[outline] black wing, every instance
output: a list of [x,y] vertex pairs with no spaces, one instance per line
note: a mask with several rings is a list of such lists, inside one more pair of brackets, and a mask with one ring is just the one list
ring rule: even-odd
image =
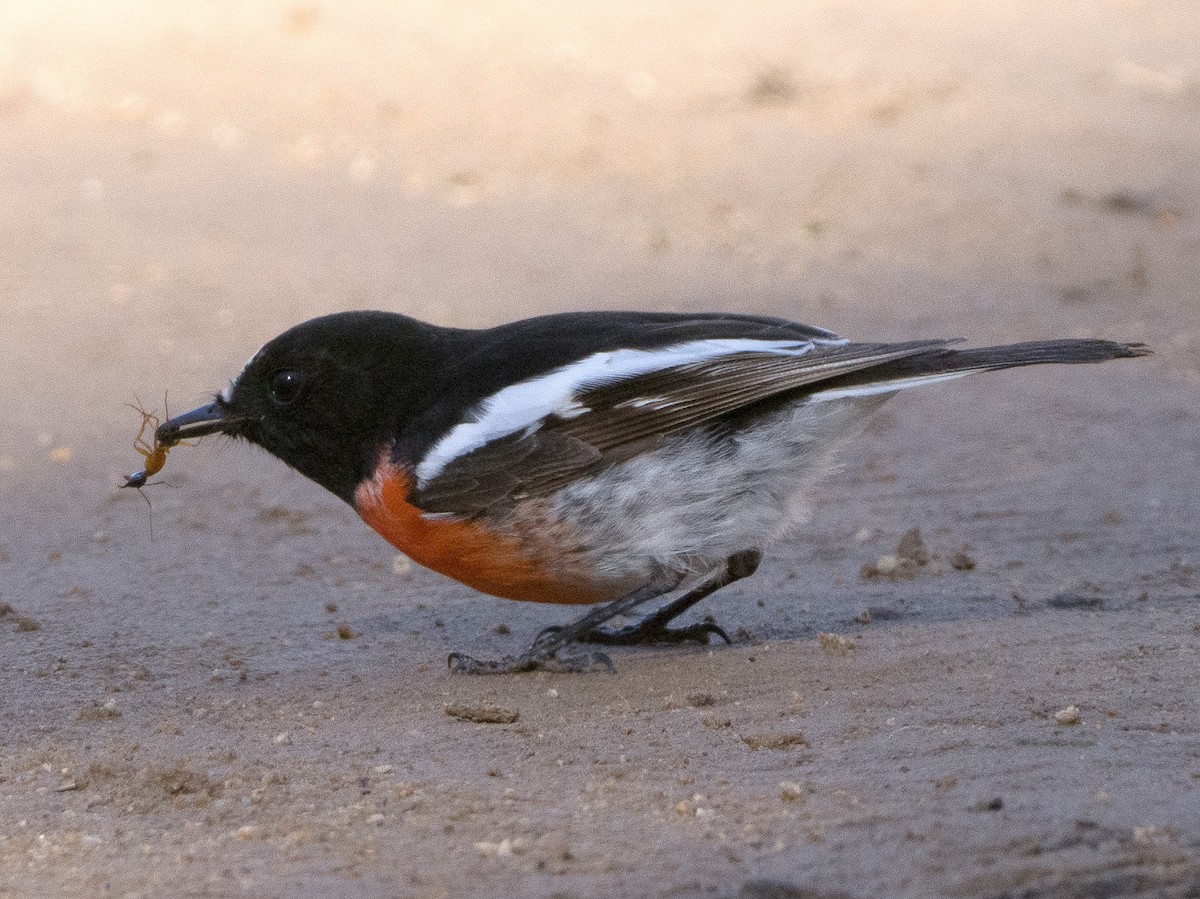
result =
[[505,500],[549,495],[583,473],[620,461],[656,447],[664,437],[704,424],[779,395],[944,346],[949,340],[931,340],[906,343],[817,345],[802,355],[783,355],[777,352],[743,351],[634,376],[579,391],[570,417],[548,416],[532,427],[497,439],[453,459],[428,482],[419,484],[413,501],[426,512],[471,516]]

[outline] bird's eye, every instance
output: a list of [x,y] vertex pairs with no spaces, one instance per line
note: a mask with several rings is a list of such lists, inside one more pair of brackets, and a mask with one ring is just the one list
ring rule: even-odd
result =
[[274,403],[281,406],[289,405],[296,400],[300,393],[304,383],[305,377],[302,372],[294,370],[285,370],[277,373],[273,379],[271,389],[271,398]]

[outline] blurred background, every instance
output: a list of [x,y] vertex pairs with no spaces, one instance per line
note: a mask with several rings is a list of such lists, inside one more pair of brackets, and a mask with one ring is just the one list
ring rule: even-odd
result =
[[483,326],[529,314],[591,307],[758,310],[815,322],[858,336],[898,338],[954,334],[989,339],[1095,333],[1127,339],[1173,337],[1195,352],[1200,138],[1200,13],[1192,2],[835,2],[693,3],[197,2],[9,0],[0,6],[0,294],[7,320],[0,336],[5,426],[0,471],[44,464],[48,438],[87,460],[98,438],[130,430],[137,418],[119,406],[136,392],[151,406],[169,386],[180,409],[218,388],[263,341],[300,319],[337,309],[379,307],[457,326]]
[[[1192,2],[841,2],[685,3],[296,2],[10,1],[0,5],[0,375],[0,491],[10,512],[4,552],[23,542],[38,557],[50,534],[88,548],[110,527],[129,552],[149,531],[139,496],[112,488],[142,460],[129,448],[140,419],[125,403],[188,409],[221,388],[264,341],[306,317],[349,308],[390,308],[448,326],[481,327],[533,314],[590,308],[721,309],[788,316],[868,339],[962,336],[984,342],[1087,334],[1153,343],[1157,375],[1170,391],[1200,388],[1200,168],[1200,13]],[[170,483],[237,484],[325,503],[321,492],[251,453],[218,445],[172,455]],[[187,505],[177,492],[158,490],[163,509]],[[1004,402],[991,398],[990,420],[1003,420]]]

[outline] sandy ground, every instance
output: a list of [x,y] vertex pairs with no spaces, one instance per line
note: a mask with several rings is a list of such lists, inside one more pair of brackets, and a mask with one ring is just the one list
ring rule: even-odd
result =
[[[1079,897],[1200,895],[1200,557],[1196,512],[1200,495],[1200,17],[1193,2],[607,3],[552,4],[20,2],[0,4],[0,375],[0,896],[404,896]],[[733,647],[618,651],[616,675],[455,678],[444,668],[447,651],[510,652],[571,611],[491,599],[405,563],[343,506],[260,452],[215,441],[174,453],[149,510],[119,479],[134,469],[132,397],[182,410],[221,386],[265,338],[318,312],[383,307],[454,325],[485,325],[539,312],[585,308],[734,309],[789,315],[866,339],[964,335],[980,342],[1089,334],[1152,343],[1154,358],[1087,368],[1026,370],[974,379],[893,400],[852,448],[805,535],[772,551],[760,573],[703,606],[739,637]],[[863,575],[917,526],[931,559],[892,578]],[[508,723],[475,723],[481,708]]]

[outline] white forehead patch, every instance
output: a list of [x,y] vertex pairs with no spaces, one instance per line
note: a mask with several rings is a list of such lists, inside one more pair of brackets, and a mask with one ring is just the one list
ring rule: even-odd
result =
[[220,391],[219,396],[223,402],[228,403],[231,401],[233,391],[236,385],[247,370],[261,354],[266,345],[258,349],[246,362],[237,376],[232,380]]
[[[752,352],[799,356],[809,353],[816,345],[839,346],[848,342],[841,338],[779,341],[728,338],[701,340],[650,350],[621,349],[596,353],[542,375],[504,388],[482,401],[464,422],[454,427],[435,444],[415,469],[419,482],[427,483],[438,476],[451,461],[492,441],[523,430],[533,433],[548,416],[573,417],[585,411],[578,400],[579,392],[640,375],[729,355]],[[662,399],[656,397],[647,399],[648,406]]]

